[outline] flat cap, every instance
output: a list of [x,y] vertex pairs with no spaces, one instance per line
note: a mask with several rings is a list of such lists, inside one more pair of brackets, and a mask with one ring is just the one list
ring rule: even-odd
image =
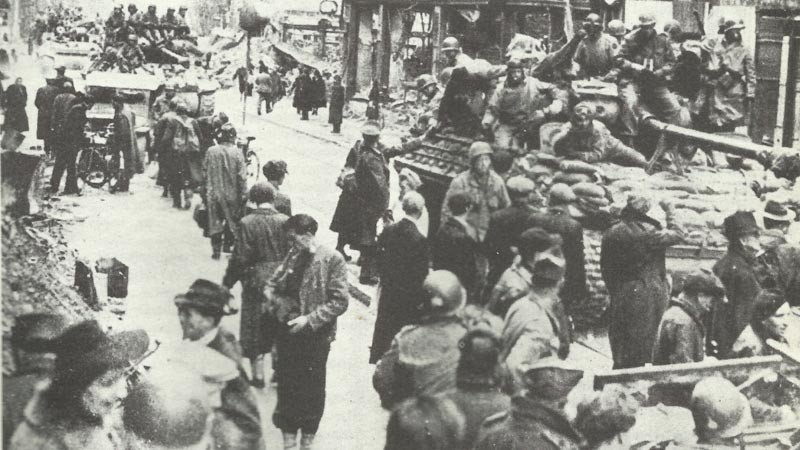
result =
[[509,191],[513,191],[520,194],[530,193],[535,189],[535,185],[533,181],[523,176],[514,176],[508,180],[507,184],[507,188]]
[[688,275],[684,283],[683,289],[685,293],[694,295],[695,294],[705,294],[720,298],[725,295],[725,290],[719,279],[711,272],[704,270],[699,270]]

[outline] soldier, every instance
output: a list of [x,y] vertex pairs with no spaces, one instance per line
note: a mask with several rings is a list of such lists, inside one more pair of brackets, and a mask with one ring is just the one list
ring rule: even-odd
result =
[[482,425],[474,449],[479,450],[516,449],[559,450],[576,450],[581,448],[581,439],[570,423],[563,410],[569,393],[583,377],[583,371],[569,367],[562,361],[554,357],[541,360],[531,365],[522,366],[518,372],[524,388],[521,394],[512,398],[510,410],[487,418]]
[[372,384],[380,396],[382,405],[388,409],[405,399],[420,395],[433,395],[449,391],[456,386],[456,371],[460,357],[459,342],[467,331],[467,327],[458,316],[465,303],[464,291],[457,277],[449,271],[440,270],[429,273],[422,286],[428,296],[424,305],[426,316],[419,325],[410,325],[401,329],[394,338],[390,348],[377,363]]
[[642,154],[624,144],[611,133],[602,122],[593,119],[594,108],[585,101],[575,106],[570,122],[564,124],[552,139],[554,152],[558,156],[590,163],[605,162],[612,162],[623,166],[642,167],[647,167],[647,160]]
[[121,41],[124,41],[127,34],[125,31],[126,25],[125,15],[121,6],[117,6],[113,8],[112,13],[105,23],[106,37],[106,45],[109,46]]
[[136,4],[131,3],[128,7],[128,11],[129,15],[127,21],[127,25],[129,29],[129,33],[139,33],[141,25],[142,19],[142,13],[138,11]]
[[167,10],[166,14],[161,18],[160,23],[163,25],[177,25],[178,21],[175,15],[175,10],[173,7],[169,7]]
[[621,20],[615,19],[608,22],[607,26],[607,30],[608,34],[614,38],[620,46],[621,45],[627,32],[626,28],[624,24]]
[[709,445],[720,448],[745,448],[743,432],[754,423],[750,404],[746,396],[742,393],[727,379],[718,376],[706,378],[697,383],[692,392],[690,406],[695,422],[695,429],[698,436],[698,444]]
[[695,103],[695,109],[708,114],[698,114],[704,122],[700,125],[710,132],[733,131],[736,127],[749,124],[750,107],[755,95],[755,83],[754,62],[751,50],[743,44],[741,34],[744,25],[741,20],[723,19],[721,26],[724,36],[712,50],[713,54],[712,61],[716,62],[716,66],[709,73],[709,84],[711,89],[702,89]]
[[441,89],[431,74],[423,74],[418,77],[416,81],[417,97],[417,104],[423,109],[418,117],[414,129],[415,133],[421,133],[430,128],[436,128],[437,124],[438,112],[444,89]]
[[120,60],[120,67],[123,73],[133,72],[145,62],[145,56],[138,44],[138,36],[135,34],[131,34],[127,36],[127,41],[123,47],[119,50]]
[[444,56],[446,61],[446,67],[466,67],[469,69],[473,62],[472,58],[462,52],[461,45],[457,38],[449,36],[443,40],[441,47],[441,52]]
[[579,75],[586,78],[603,77],[609,73],[613,67],[614,59],[619,49],[619,44],[617,40],[611,36],[603,32],[603,23],[601,18],[598,14],[592,13],[586,17],[584,24],[584,28],[587,34],[577,48],[574,59],[580,66]]
[[495,145],[523,154],[526,143],[538,142],[538,128],[547,119],[559,115],[569,102],[567,93],[552,84],[543,82],[535,78],[526,76],[521,55],[513,55],[507,64],[507,75],[504,82],[500,83],[489,101],[482,122],[482,126],[488,135],[493,135]]
[[161,35],[157,28],[160,23],[160,20],[157,14],[157,9],[156,5],[149,5],[146,13],[141,17],[141,23],[145,31],[144,35],[153,43],[160,39]]
[[178,15],[176,18],[176,24],[177,28],[175,33],[176,37],[180,37],[188,35],[189,33],[188,23],[186,19],[186,14],[189,8],[185,6],[181,6],[178,11]]

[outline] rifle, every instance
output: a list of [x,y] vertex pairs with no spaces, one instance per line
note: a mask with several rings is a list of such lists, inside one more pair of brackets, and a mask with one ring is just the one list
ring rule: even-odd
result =
[[705,37],[704,24],[699,12],[696,10],[692,10],[692,13],[699,30],[701,37]]

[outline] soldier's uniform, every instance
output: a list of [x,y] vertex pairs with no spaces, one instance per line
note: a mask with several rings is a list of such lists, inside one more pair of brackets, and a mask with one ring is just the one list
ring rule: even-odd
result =
[[642,167],[647,166],[647,160],[642,154],[624,144],[620,140],[613,136],[606,126],[601,122],[593,119],[591,133],[587,136],[573,131],[573,124],[566,122],[552,139],[555,154],[560,157],[592,163],[603,162],[612,162],[623,166]]
[[120,58],[124,63],[128,71],[132,71],[142,65],[145,61],[145,57],[141,49],[138,44],[126,43],[120,50]]
[[595,77],[605,77],[612,70],[615,57],[619,51],[619,43],[615,38],[605,33],[601,33],[598,39],[593,40],[588,37],[584,38],[579,45],[576,51],[574,59],[580,66],[580,74],[585,77],[590,78]]

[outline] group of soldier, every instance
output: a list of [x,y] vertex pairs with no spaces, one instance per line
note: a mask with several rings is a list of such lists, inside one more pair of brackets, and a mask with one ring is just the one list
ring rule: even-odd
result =
[[[493,141],[495,147],[520,154],[540,147],[540,126],[547,122],[566,122],[574,112],[571,107],[584,100],[573,88],[573,80],[609,83],[616,89],[620,112],[616,117],[593,122],[594,133],[604,136],[611,134],[622,142],[611,143],[614,148],[624,144],[626,154],[634,148],[649,157],[656,147],[639,128],[651,117],[666,123],[713,132],[731,132],[748,123],[750,105],[755,94],[753,54],[742,42],[743,21],[724,17],[719,21],[719,37],[683,32],[678,21],[669,21],[661,34],[656,29],[656,18],[651,14],[642,14],[633,30],[627,31],[621,21],[613,20],[605,26],[599,15],[592,13],[587,16],[583,29],[555,55],[542,53],[535,45],[509,45],[506,65],[491,65],[484,60],[473,59],[463,52],[455,36],[444,39],[441,49],[447,63],[436,84],[430,74],[418,78],[419,98],[423,108],[422,121],[442,129]],[[667,150],[685,157],[691,155],[691,147],[668,141]],[[591,99],[583,104],[593,109]],[[482,130],[483,138],[475,130]]]

